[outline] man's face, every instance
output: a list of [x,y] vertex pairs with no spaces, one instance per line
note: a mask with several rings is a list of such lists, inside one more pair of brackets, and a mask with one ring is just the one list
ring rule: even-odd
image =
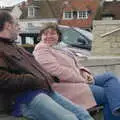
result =
[[11,20],[5,23],[4,28],[5,32],[7,35],[7,36],[9,39],[14,41],[15,40],[16,40],[19,33],[20,29],[18,22],[13,18]]
[[20,30],[20,28],[18,23],[15,19],[11,25],[11,32],[10,30],[11,34],[11,40],[16,40]]

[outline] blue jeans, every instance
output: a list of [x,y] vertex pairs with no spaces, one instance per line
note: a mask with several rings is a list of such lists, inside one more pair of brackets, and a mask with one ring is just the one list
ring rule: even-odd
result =
[[93,119],[86,110],[76,105],[75,105],[71,102],[62,96],[55,92],[51,92],[49,95],[49,96],[45,94],[42,93],[36,96],[30,103],[26,104],[22,104],[21,107],[21,108],[23,115],[24,116],[32,120],[93,120]]
[[53,95],[51,92],[50,96],[54,101],[62,106],[66,109],[72,112],[76,115],[79,120],[93,120],[93,119],[86,110],[82,107],[73,103],[69,100],[64,97],[56,92],[55,91]]
[[90,87],[94,96],[95,99],[98,105],[103,105],[104,107],[104,119],[107,120],[120,120],[120,113],[116,111],[118,110],[116,109],[120,109],[120,80],[118,80],[118,78],[111,73],[110,72],[106,72],[106,73],[94,77],[95,81],[95,84],[94,85],[90,85]]

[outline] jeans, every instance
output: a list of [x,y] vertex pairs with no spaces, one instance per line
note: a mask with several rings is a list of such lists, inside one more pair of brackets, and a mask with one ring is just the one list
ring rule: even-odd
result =
[[90,85],[90,87],[91,89],[97,104],[99,105],[103,105],[104,107],[104,120],[120,120],[120,113],[116,111],[118,110],[116,109],[120,109],[120,94],[119,96],[120,90],[120,80],[118,80],[118,78],[111,73],[110,72],[106,72],[106,73],[94,77],[95,81],[95,84],[94,85]]
[[53,95],[51,92],[50,97],[53,99],[55,99],[53,100],[62,106],[66,109],[72,112],[76,115],[79,120],[93,120],[93,119],[86,110],[82,107],[73,103],[69,100],[64,97],[56,92],[55,91]]
[[71,102],[62,96],[60,95],[56,92],[51,92],[49,95],[49,96],[45,94],[42,93],[36,96],[30,103],[26,104],[22,104],[21,107],[21,108],[23,115],[24,116],[32,120],[93,120],[93,119],[86,110],[76,105],[75,105]]
[[27,104],[22,104],[21,107],[22,113],[24,117],[26,117],[31,120],[78,120],[76,116],[71,112],[65,109],[61,106],[52,100],[48,95],[42,93],[38,95],[29,103]]

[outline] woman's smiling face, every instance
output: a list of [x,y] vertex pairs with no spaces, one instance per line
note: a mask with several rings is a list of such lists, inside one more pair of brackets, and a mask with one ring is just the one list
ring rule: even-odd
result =
[[53,28],[49,28],[47,29],[43,32],[41,36],[41,40],[45,43],[50,46],[56,45],[58,42],[59,36],[56,30],[52,29]]

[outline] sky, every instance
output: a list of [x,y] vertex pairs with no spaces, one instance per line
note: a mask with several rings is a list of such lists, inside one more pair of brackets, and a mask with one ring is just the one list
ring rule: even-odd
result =
[[6,6],[10,6],[14,5],[23,1],[28,1],[26,0],[0,0],[0,6],[2,7]]
[[[0,0],[0,7],[11,6],[12,6],[23,1],[28,1],[26,0]],[[107,1],[113,1],[111,0],[104,0]]]

